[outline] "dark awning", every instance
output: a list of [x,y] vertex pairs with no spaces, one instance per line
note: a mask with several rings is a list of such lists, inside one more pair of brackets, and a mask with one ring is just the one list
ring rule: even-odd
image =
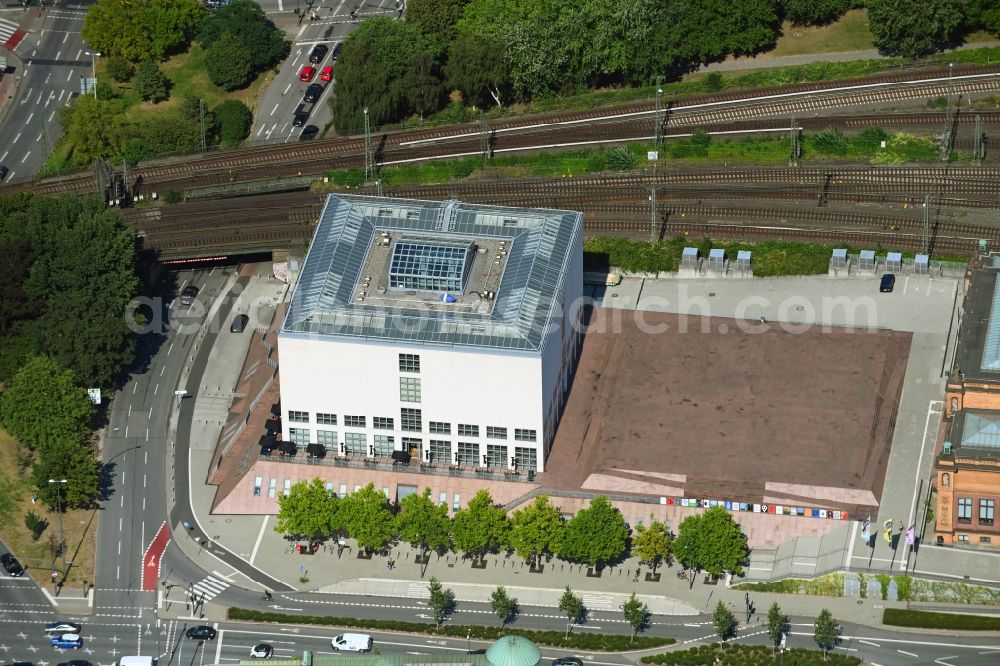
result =
[[271,407],[271,414],[276,417],[281,415],[281,411],[280,402],[274,403]]
[[294,442],[286,441],[282,441],[279,445],[280,450],[286,454],[293,454],[296,452],[297,448]]
[[317,443],[311,443],[307,445],[306,450],[308,454],[315,456],[321,457],[325,455],[326,451],[325,447],[321,444]]
[[270,419],[266,421],[265,425],[266,429],[269,433],[277,433],[281,431],[281,419],[276,417]]
[[267,447],[274,448],[276,444],[276,437],[272,434],[269,433],[260,437],[259,444],[262,448]]
[[396,462],[407,464],[411,461],[411,456],[408,452],[404,451],[397,450],[392,452],[392,459]]

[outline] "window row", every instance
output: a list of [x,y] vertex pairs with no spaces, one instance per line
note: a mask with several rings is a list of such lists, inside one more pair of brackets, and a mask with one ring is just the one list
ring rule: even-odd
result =
[[[422,410],[417,408],[400,408],[400,429],[409,432],[422,432]],[[403,402],[420,402],[420,379],[400,378],[400,397]],[[428,425],[430,434],[452,435],[452,426],[451,422],[430,421]],[[354,428],[367,428],[367,416],[343,415],[343,426]],[[480,427],[476,425],[458,423],[457,428],[457,436],[478,438],[480,434]],[[395,430],[395,421],[393,417],[384,417],[376,416],[371,419],[373,429]],[[515,441],[533,442],[537,441],[537,431],[533,429],[522,429],[518,428],[513,431]],[[508,428],[496,426],[486,426],[486,439],[508,439]],[[328,413],[317,413],[316,424],[321,425],[337,425],[337,415]],[[309,423],[309,412],[295,411],[290,410],[287,417],[290,422]]]
[[[980,499],[978,504],[979,508],[978,524],[990,526],[994,524],[995,500],[991,499]],[[972,522],[973,508],[973,498],[961,497],[958,500],[958,522],[967,524]]]

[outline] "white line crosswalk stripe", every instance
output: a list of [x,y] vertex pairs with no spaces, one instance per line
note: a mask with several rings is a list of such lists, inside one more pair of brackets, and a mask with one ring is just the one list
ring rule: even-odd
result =
[[18,28],[17,24],[11,22],[0,18],[0,44],[7,41],[15,32]]
[[409,597],[424,598],[429,596],[427,585],[420,583],[410,583],[408,586],[407,596]]
[[192,590],[199,600],[203,598],[205,601],[209,601],[229,587],[230,583],[216,579],[212,576],[209,576],[193,585]]
[[611,610],[612,608],[613,598],[608,595],[585,595],[582,597],[583,605],[587,608],[593,610]]

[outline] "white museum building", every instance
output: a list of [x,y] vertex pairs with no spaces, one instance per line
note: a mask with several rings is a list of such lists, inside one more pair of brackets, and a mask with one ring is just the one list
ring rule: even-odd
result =
[[582,214],[573,211],[516,208],[337,194],[328,197],[297,281],[278,337],[282,438],[304,449],[309,444],[321,444],[329,455],[352,458],[394,458],[464,468],[542,472],[569,386],[580,343],[583,287]]

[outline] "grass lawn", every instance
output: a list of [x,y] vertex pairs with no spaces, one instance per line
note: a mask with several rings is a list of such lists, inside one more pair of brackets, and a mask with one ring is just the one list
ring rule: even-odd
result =
[[762,58],[811,54],[873,50],[872,36],[868,28],[867,12],[863,10],[850,10],[839,20],[827,26],[811,27],[796,27],[787,22],[783,24],[782,35],[778,40],[775,49],[758,57]]
[[[18,462],[20,447],[5,431],[0,430],[0,536],[37,582],[47,584],[53,561],[53,549],[49,541],[57,548],[59,537],[59,517],[57,513],[47,511],[41,503],[31,504],[32,490],[27,469],[22,474]],[[66,545],[66,559],[72,561],[67,582],[68,587],[82,587],[83,580],[93,582],[97,520],[97,510],[71,510],[63,515]],[[30,533],[24,524],[24,517],[31,509],[49,524],[37,541],[33,541]]]

